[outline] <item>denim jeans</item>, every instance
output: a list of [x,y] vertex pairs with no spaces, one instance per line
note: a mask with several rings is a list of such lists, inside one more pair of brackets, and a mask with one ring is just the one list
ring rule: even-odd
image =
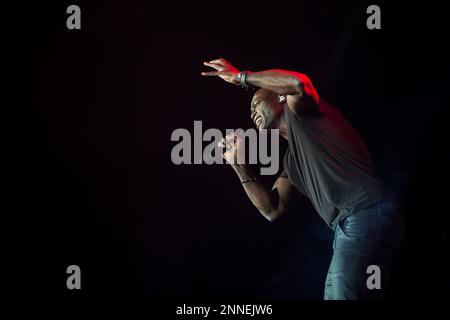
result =
[[[393,257],[400,246],[404,233],[404,222],[395,202],[388,199],[378,202],[341,220],[336,227],[333,245],[333,255],[325,283],[324,300],[333,300],[375,299],[384,297],[389,280],[390,266]],[[369,289],[367,283],[369,278],[374,274],[372,270],[367,268],[372,265],[379,266],[381,287]]]

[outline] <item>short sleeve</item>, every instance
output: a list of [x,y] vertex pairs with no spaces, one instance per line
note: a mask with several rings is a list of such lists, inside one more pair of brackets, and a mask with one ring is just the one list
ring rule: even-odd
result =
[[285,153],[282,161],[283,169],[281,170],[281,174],[278,176],[281,177],[289,178],[287,168],[287,159],[289,155],[289,148],[288,148]]
[[289,166],[290,149],[288,148],[286,151],[283,161],[283,169],[280,174],[279,177],[284,177],[290,180],[291,184],[302,194],[307,197],[307,195],[304,187],[300,181],[292,181],[288,173],[290,167]]
[[287,170],[283,168],[283,170],[282,170],[280,175],[278,176],[281,177],[288,178],[288,176],[286,171]]

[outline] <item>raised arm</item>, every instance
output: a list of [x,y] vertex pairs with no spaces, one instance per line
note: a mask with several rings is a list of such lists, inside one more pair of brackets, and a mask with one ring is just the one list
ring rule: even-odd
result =
[[[286,95],[288,107],[293,111],[298,114],[310,111],[316,111],[319,103],[319,96],[314,87],[310,79],[304,74],[292,71],[275,69],[256,72],[246,72],[245,81],[247,85],[264,88],[280,95]],[[203,76],[217,76],[230,83],[238,85],[242,82],[239,77],[241,72],[227,61],[221,58],[208,62],[204,62],[205,65],[214,68],[216,71],[202,72]]]

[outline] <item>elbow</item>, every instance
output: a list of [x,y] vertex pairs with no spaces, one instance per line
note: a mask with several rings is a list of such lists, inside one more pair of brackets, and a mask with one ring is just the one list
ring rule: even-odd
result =
[[293,91],[297,94],[302,94],[304,90],[304,84],[301,78],[297,76],[293,78]]
[[276,210],[272,209],[267,210],[259,209],[260,213],[262,214],[264,218],[270,222],[274,222],[281,214]]

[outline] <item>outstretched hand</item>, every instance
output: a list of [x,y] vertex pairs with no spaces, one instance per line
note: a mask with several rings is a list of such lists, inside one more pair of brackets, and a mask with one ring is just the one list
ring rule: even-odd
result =
[[217,76],[230,83],[239,84],[238,74],[241,72],[230,63],[221,57],[220,59],[213,60],[208,62],[204,62],[203,64],[216,70],[214,71],[204,72],[200,73],[204,76]]

